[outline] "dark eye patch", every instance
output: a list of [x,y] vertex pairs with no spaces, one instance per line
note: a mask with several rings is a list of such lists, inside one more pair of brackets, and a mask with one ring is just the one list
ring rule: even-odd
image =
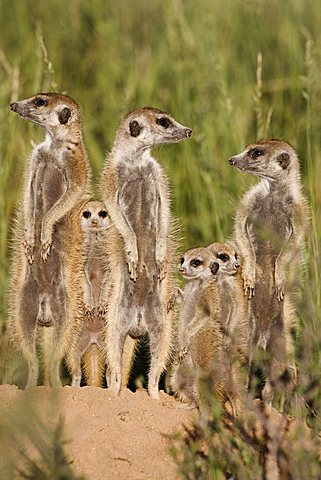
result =
[[198,259],[194,259],[192,260],[191,261],[191,266],[195,268],[196,268],[202,265],[204,263],[200,260]]
[[166,117],[156,118],[156,123],[166,129],[171,125],[172,125],[172,122]]
[[228,261],[230,257],[228,257],[230,256],[224,253],[220,253],[222,254],[218,254],[217,257],[219,259],[224,262]]
[[235,258],[237,261],[238,255],[235,251]]
[[34,105],[35,107],[39,107],[44,106],[48,104],[48,101],[41,98],[37,98],[36,100],[35,98]]
[[99,211],[98,215],[102,218],[106,218],[107,216],[108,215],[106,210],[103,210]]
[[91,212],[87,210],[88,211],[84,211],[83,213],[83,217],[86,219],[90,218],[91,216]]
[[258,158],[260,156],[264,155],[265,153],[264,149],[260,148],[254,148],[248,152],[249,156],[252,158]]
[[183,265],[184,261],[184,257],[183,256],[180,260],[180,265]]

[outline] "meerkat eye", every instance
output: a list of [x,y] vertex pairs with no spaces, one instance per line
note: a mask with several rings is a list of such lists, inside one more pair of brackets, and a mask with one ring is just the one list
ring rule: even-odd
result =
[[235,258],[237,261],[238,257],[237,253],[235,253],[235,254]]
[[172,122],[166,117],[162,117],[158,119],[156,119],[156,123],[166,129],[170,126]]
[[229,260],[229,256],[227,254],[223,253],[222,253],[218,255],[217,258],[224,262],[228,261]]
[[250,157],[253,158],[258,158],[260,156],[264,155],[264,150],[260,148],[254,148],[254,149],[250,151]]
[[197,259],[193,259],[191,262],[191,266],[195,268],[196,268],[202,265],[204,263],[201,260]]
[[103,218],[106,218],[107,216],[108,215],[106,210],[103,210],[99,211],[98,215]]
[[83,213],[83,217],[86,219],[90,218],[91,216],[91,212],[87,210],[88,211],[84,211]]
[[180,260],[180,265],[183,265],[184,261],[184,257],[183,256]]
[[45,100],[41,98],[39,98],[34,101],[34,105],[35,107],[39,107],[47,105],[48,102]]

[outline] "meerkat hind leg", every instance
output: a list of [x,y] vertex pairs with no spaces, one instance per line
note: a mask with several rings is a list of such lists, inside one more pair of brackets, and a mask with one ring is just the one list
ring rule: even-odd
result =
[[36,386],[38,382],[39,372],[39,361],[37,357],[36,345],[37,329],[37,325],[36,318],[38,310],[39,296],[39,291],[36,282],[31,278],[29,278],[23,288],[21,294],[20,304],[18,310],[18,317],[13,326],[14,335],[20,343],[20,348],[24,357],[28,364],[28,378],[25,388],[27,389]]
[[122,355],[127,334],[127,328],[120,331],[119,329],[119,325],[114,325],[113,328],[110,324],[107,339],[107,356],[108,368],[106,376],[109,392],[119,395],[122,384]]
[[27,382],[24,389],[28,389],[37,386],[38,379],[39,375],[39,361],[37,357],[35,342],[31,343],[27,346],[26,344],[22,346],[22,350],[24,355],[24,357],[27,361],[28,365],[28,377]]
[[159,388],[158,388],[160,377],[165,368],[167,358],[170,344],[170,338],[169,333],[170,325],[166,325],[166,322],[162,322],[162,324],[157,326],[155,330],[149,329],[150,362],[150,368],[148,376],[148,393],[152,398],[159,399]]
[[283,320],[282,318],[278,318],[276,322],[274,322],[271,328],[270,343],[269,341],[268,350],[271,356],[270,358],[268,374],[265,386],[262,393],[263,400],[266,405],[271,406],[277,392],[279,399],[281,410],[286,402],[287,404],[292,395],[293,389],[296,382],[296,369],[293,361],[290,360],[289,355],[289,345],[287,344],[289,341],[285,334]]
[[128,334],[124,344],[121,365],[122,373],[121,388],[126,388],[128,383],[135,356],[135,351],[137,343],[137,340],[132,338]]

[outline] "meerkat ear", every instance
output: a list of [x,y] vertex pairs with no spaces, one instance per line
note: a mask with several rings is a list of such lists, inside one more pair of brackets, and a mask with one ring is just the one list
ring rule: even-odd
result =
[[217,262],[213,262],[210,267],[211,271],[212,274],[214,275],[218,272],[219,268],[219,264]]
[[66,124],[69,119],[71,116],[71,109],[70,109],[67,107],[65,107],[59,114],[59,116],[58,116],[60,124]]
[[139,135],[142,129],[142,128],[136,120],[132,120],[129,125],[130,133],[131,136],[136,137]]
[[288,153],[284,152],[280,154],[279,154],[277,158],[277,160],[280,165],[283,169],[285,169],[289,166],[290,160],[290,155]]

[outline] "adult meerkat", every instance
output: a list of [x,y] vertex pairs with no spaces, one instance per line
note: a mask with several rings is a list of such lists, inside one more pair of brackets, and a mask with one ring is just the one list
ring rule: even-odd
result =
[[81,365],[83,359],[86,381],[88,385],[101,387],[105,361],[105,349],[103,337],[103,327],[106,308],[106,291],[109,269],[106,254],[106,244],[108,240],[108,230],[110,226],[110,221],[104,204],[99,201],[90,201],[83,206],[80,221],[82,230],[84,234],[84,261],[81,285],[83,294],[82,299],[81,317],[79,323],[79,328],[75,330],[75,339],[66,359],[72,376],[72,386],[80,386],[82,374]]
[[73,314],[77,307],[77,292],[72,288],[74,279],[81,266],[80,246],[77,240],[80,236],[72,212],[86,197],[90,176],[88,160],[83,141],[81,113],[78,105],[69,97],[54,93],[40,93],[28,99],[11,103],[11,110],[17,113],[23,118],[42,126],[46,132],[45,140],[34,148],[27,167],[23,198],[15,231],[9,301],[11,331],[14,339],[28,363],[29,373],[26,387],[36,386],[38,380],[39,366],[36,350],[36,339],[41,336],[41,342],[44,352],[45,376],[52,386],[60,386],[59,367],[73,328]]
[[[224,280],[229,277],[236,276],[240,265],[231,246],[222,244],[213,244],[212,249],[206,248],[198,248],[187,251],[182,258],[179,270],[182,275],[188,282],[184,290],[179,322],[179,361],[171,379],[172,389],[190,407],[200,406],[199,389],[201,379],[204,374],[209,374],[213,382],[213,387],[217,395],[230,413],[237,414],[241,408],[238,373],[235,368],[232,353],[232,338],[233,330],[237,328],[233,314],[237,316],[236,312],[231,313],[229,306],[234,301],[227,294],[222,295]],[[246,342],[238,337],[239,349],[246,349]],[[240,330],[243,337],[247,337],[246,323]]]
[[302,192],[299,167],[299,161],[294,148],[284,141],[278,140],[264,140],[250,145],[241,153],[229,159],[229,163],[243,172],[258,176],[261,180],[245,194],[236,213],[234,234],[237,247],[243,259],[242,274],[245,292],[251,300],[251,305],[253,324],[253,344],[266,350],[270,353],[269,369],[263,394],[264,402],[271,404],[275,387],[280,387],[280,379],[287,379],[289,390],[296,380],[296,370],[293,355],[293,347],[290,332],[293,327],[293,308],[291,304],[289,282],[294,272],[298,275],[297,271],[302,259],[302,249],[308,222],[308,209],[307,202]]
[[192,130],[180,124],[170,115],[160,110],[146,107],[134,110],[125,116],[117,132],[113,148],[107,159],[101,183],[102,196],[114,226],[114,237],[109,246],[109,253],[111,270],[110,283],[112,287],[107,314],[106,346],[110,388],[116,393],[120,392],[121,385],[126,385],[137,339],[148,333],[150,350],[150,369],[148,379],[148,391],[151,397],[159,398],[158,385],[160,376],[165,367],[171,341],[172,309],[168,308],[173,293],[174,283],[172,268],[174,251],[171,227],[170,199],[168,189],[168,181],[163,170],[151,154],[152,147],[157,144],[174,143],[191,136]]

